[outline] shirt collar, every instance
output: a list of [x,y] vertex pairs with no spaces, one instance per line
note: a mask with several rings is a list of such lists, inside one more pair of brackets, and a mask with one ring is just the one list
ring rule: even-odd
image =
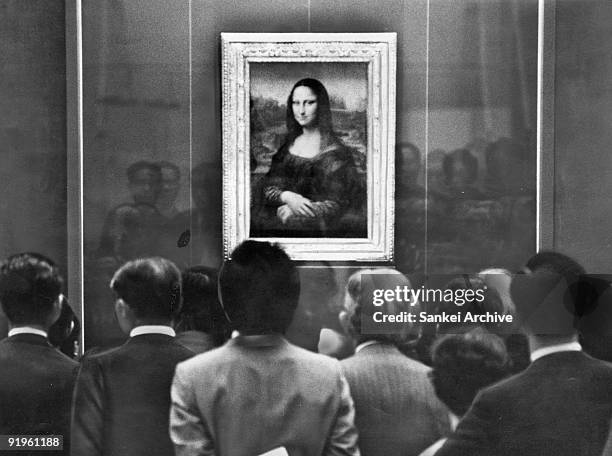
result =
[[578,341],[571,342],[553,345],[536,349],[537,350],[532,351],[530,357],[532,362],[538,359],[551,354],[560,352],[573,351],[580,351],[583,349]]
[[33,334],[41,336],[45,338],[49,337],[48,336],[47,332],[46,332],[42,330],[26,326],[22,326],[24,327],[19,327],[11,329],[8,333],[8,337],[9,337],[21,334]]
[[130,337],[133,337],[146,334],[163,334],[172,337],[176,336],[174,329],[169,326],[163,325],[142,325],[136,327],[132,329],[130,333]]
[[448,414],[451,432],[454,432],[456,429],[459,423],[460,419],[453,413],[449,411]]
[[355,353],[357,353],[367,347],[375,344],[379,344],[382,342],[375,340],[370,340],[357,345],[357,347],[355,349]]

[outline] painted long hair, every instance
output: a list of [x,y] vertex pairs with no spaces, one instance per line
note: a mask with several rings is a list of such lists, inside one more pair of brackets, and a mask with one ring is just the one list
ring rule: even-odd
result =
[[323,84],[318,80],[311,78],[306,78],[298,81],[293,87],[287,100],[286,123],[288,133],[287,138],[287,143],[291,144],[295,139],[302,134],[303,128],[295,119],[292,106],[293,104],[293,93],[297,87],[307,87],[311,89],[317,98],[317,108],[315,124],[323,137],[327,137],[331,141],[337,141],[338,139],[333,129],[330,102],[328,93]]

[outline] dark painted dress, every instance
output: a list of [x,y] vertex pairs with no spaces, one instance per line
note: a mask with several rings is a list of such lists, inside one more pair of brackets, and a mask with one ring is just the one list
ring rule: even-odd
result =
[[[309,158],[294,155],[290,153],[288,144],[283,145],[273,157],[270,169],[263,182],[261,191],[259,208],[253,218],[251,236],[256,237],[367,237],[365,172],[357,168],[354,157],[355,151],[337,142],[330,145],[315,157]],[[311,200],[316,217],[292,216],[283,224],[277,216],[277,210],[284,203],[279,199],[282,191],[291,191]]]

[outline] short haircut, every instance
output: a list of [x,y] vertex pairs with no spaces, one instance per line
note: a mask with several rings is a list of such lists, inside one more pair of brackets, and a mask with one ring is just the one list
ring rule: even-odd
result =
[[180,310],[181,296],[181,275],[177,267],[169,260],[158,257],[131,260],[116,271],[111,281],[110,285],[118,297],[124,301],[132,310],[138,319],[170,319]]
[[548,250],[544,250],[532,256],[526,263],[526,268],[531,272],[540,271],[554,273],[561,275],[569,282],[586,273],[585,269],[575,260],[568,256],[559,252]]
[[565,337],[574,336],[576,332],[576,326],[579,318],[591,310],[592,299],[588,297],[591,288],[588,282],[584,280],[585,269],[576,261],[567,255],[553,251],[541,251],[529,259],[526,264],[527,274],[516,275],[512,280],[510,290],[512,298],[517,310],[517,314],[524,328],[534,335]]
[[482,328],[476,328],[461,334],[450,334],[442,337],[435,342],[432,348],[432,354],[433,368],[431,372],[432,382],[437,395],[449,408],[453,413],[460,417],[465,414],[479,390],[504,378],[510,373],[510,359],[503,340],[499,337],[488,332]]
[[129,182],[133,182],[135,179],[137,173],[141,170],[146,169],[151,171],[157,175],[161,181],[162,177],[162,173],[160,165],[148,161],[139,161],[132,164],[128,167],[126,172],[127,176]]
[[300,296],[300,283],[297,269],[280,245],[248,240],[242,243],[232,252],[231,258],[225,261],[220,271],[219,286],[222,304],[233,328],[246,334],[285,333],[291,322]]
[[192,330],[201,331],[212,335],[216,344],[220,345],[229,336],[228,323],[218,298],[218,274],[215,268],[204,266],[193,266],[182,272],[182,282],[183,302],[177,324],[177,331],[187,331]]
[[38,324],[44,324],[52,311],[54,302],[58,299],[62,289],[63,281],[58,269],[54,262],[45,256],[35,253],[20,253],[9,257],[0,267],[0,301],[3,311],[10,322],[15,325]]

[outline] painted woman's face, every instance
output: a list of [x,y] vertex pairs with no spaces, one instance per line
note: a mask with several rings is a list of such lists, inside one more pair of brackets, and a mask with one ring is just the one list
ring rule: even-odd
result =
[[318,104],[316,95],[309,87],[299,86],[293,90],[292,104],[293,114],[298,124],[304,128],[312,126],[316,121]]

